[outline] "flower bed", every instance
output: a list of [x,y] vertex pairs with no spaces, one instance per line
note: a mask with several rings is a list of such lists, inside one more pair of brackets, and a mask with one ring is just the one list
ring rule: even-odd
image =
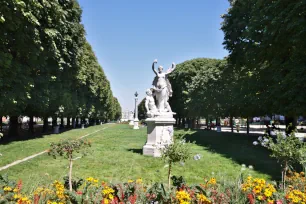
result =
[[275,204],[296,203],[306,203],[306,181],[304,173],[288,172],[286,179],[287,186],[283,192],[283,186],[278,186],[274,183],[269,183],[263,179],[248,177],[242,182],[242,180],[233,183],[217,182],[215,178],[206,179],[202,184],[196,185],[187,185],[182,177],[171,177],[174,185],[170,189],[159,182],[152,185],[147,185],[143,183],[142,179],[132,180],[128,180],[128,182],[116,184],[110,184],[92,177],[83,180],[73,181],[73,190],[69,191],[69,184],[66,178],[64,182],[55,181],[48,186],[43,186],[39,187],[29,195],[22,194],[22,181],[16,183],[8,180],[7,178],[1,177],[0,192],[0,203],[36,204],[43,203],[54,204],[77,203],[100,203],[104,204],[135,203],[177,203],[181,204],[194,203],[206,204],[213,203],[221,204],[234,203],[248,203],[252,204],[259,203]]

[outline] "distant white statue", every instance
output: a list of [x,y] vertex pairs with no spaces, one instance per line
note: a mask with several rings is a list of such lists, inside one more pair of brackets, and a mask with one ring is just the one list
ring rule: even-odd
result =
[[155,100],[153,96],[153,94],[151,90],[152,89],[147,89],[146,94],[147,94],[145,102],[145,106],[147,113],[148,117],[154,117],[157,113],[158,112],[157,108],[155,104]]
[[167,75],[171,73],[176,67],[175,63],[172,63],[172,66],[165,72],[163,72],[163,67],[161,66],[158,67],[158,73],[155,69],[154,66],[157,62],[157,59],[153,61],[152,68],[153,71],[156,75],[153,82],[153,89],[155,93],[156,98],[156,102],[157,108],[159,112],[172,112],[171,108],[168,102],[170,96],[171,98],[172,94],[172,88],[170,83],[167,77]]

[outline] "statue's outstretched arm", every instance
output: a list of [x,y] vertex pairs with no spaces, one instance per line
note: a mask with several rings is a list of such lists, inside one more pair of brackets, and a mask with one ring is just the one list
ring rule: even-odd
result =
[[155,65],[157,63],[157,59],[155,59],[152,65],[152,69],[155,74],[157,75],[158,74],[155,69],[154,67],[154,63]]
[[176,65],[173,61],[172,66],[173,67],[171,67],[167,70],[166,74],[170,74],[171,72],[175,70],[176,66]]

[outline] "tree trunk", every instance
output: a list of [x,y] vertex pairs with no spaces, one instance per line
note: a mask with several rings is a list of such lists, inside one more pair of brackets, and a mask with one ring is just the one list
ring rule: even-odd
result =
[[19,136],[18,129],[18,116],[10,116],[9,124],[9,128],[8,135],[10,137],[17,137]]
[[85,117],[82,117],[81,120],[81,124],[84,124],[85,126],[86,122],[86,121]]
[[200,129],[199,120],[200,122],[200,117],[196,119],[196,128],[199,129]]
[[66,127],[69,128],[71,127],[70,121],[70,117],[67,117],[67,122]]
[[29,128],[28,130],[32,135],[34,132],[34,121],[33,116],[29,116],[30,118],[29,124]]
[[247,135],[249,135],[249,128],[250,130],[249,125],[249,117],[247,117]]
[[191,122],[192,124],[191,125],[192,129],[195,129],[196,123],[196,119],[194,118],[192,118]]
[[[75,129],[76,124],[76,120],[73,116],[71,124],[73,129],[74,127]],[[74,126],[74,124],[75,124],[75,125]]]
[[76,127],[80,126],[79,125],[79,119],[80,118],[76,117]]
[[61,129],[64,128],[64,118],[65,117],[61,116],[61,122],[60,127]]
[[234,117],[230,116],[230,121],[231,131],[233,134],[233,118]]
[[291,132],[295,130],[297,123],[297,118],[294,116],[285,116],[286,132],[287,135],[291,135],[289,134],[293,133]]
[[3,121],[2,120],[3,116],[1,115],[0,114],[1,119],[0,130],[0,132],[3,132]]
[[69,164],[70,162],[69,169],[69,189],[72,193],[72,167],[73,163],[72,159],[72,155],[70,155],[69,158]]
[[172,166],[172,164],[170,161],[168,171],[168,182],[169,192],[171,189],[171,172],[172,168],[171,170]]
[[43,120],[43,133],[49,132],[48,131],[48,117],[44,117]]
[[57,116],[53,116],[52,119],[52,127],[53,129],[56,125],[57,127]]

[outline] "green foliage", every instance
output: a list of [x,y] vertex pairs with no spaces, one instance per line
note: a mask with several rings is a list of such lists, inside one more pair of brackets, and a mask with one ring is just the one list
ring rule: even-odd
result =
[[221,110],[221,103],[223,106],[223,102],[224,89],[222,80],[221,75],[226,65],[226,61],[222,60],[205,58],[196,58],[198,59],[189,60],[182,63],[178,64],[175,70],[171,74],[169,78],[171,82],[173,90],[173,96],[170,100],[170,104],[174,112],[177,112],[178,117],[195,117],[206,116],[210,114],[216,115],[220,114]]
[[184,140],[182,135],[169,144],[165,144],[164,147],[160,148],[161,154],[162,159],[168,164],[168,180],[169,190],[171,187],[170,179],[171,180],[172,165],[179,162],[183,163],[187,161],[191,156],[191,150],[190,143],[185,141],[185,138]]
[[235,98],[240,98],[247,107],[256,107],[252,112],[256,111],[280,113],[292,116],[305,114],[305,96],[300,91],[305,89],[305,84],[300,82],[305,80],[306,73],[305,68],[305,40],[302,36],[306,33],[305,29],[306,23],[303,14],[306,8],[306,2],[297,0],[289,1],[264,1],[260,0],[250,1],[230,1],[231,6],[223,16],[222,30],[224,31],[224,43],[225,47],[230,53],[228,59],[230,67],[228,73],[237,76],[235,90],[239,92]]
[[[48,154],[53,156],[55,159],[57,155],[62,156],[68,159],[69,161],[69,170],[68,179],[69,189],[71,193],[73,189],[72,170],[73,160],[79,159],[77,158],[73,158],[74,154],[75,153],[79,153],[81,149],[84,149],[91,146],[90,142],[85,141],[81,139],[76,139],[78,140],[67,140],[61,141],[58,143],[51,143],[50,147],[51,147],[49,151],[48,150]],[[85,154],[85,152],[82,153]]]
[[[74,191],[77,191],[82,185],[83,183],[84,185],[84,179],[73,179],[72,182],[72,187]],[[70,177],[66,176],[63,178],[64,182],[65,189],[69,189],[69,178]]]
[[305,156],[306,150],[306,145],[302,142],[296,137],[295,137],[293,132],[291,136],[285,137],[279,133],[277,136],[276,142],[273,142],[273,139],[270,138],[269,141],[270,141],[268,146],[266,147],[272,152],[270,156],[276,158],[284,167],[285,165],[289,166],[295,163],[300,163],[298,162],[302,161]]
[[171,195],[169,191],[165,188],[164,184],[160,183],[154,183],[147,191],[147,193],[151,196],[147,198],[149,202],[150,201],[153,202],[168,203],[171,201]]
[[91,146],[91,143],[87,141],[85,141],[81,139],[76,139],[78,140],[64,140],[57,143],[51,143],[50,148],[48,152],[48,154],[56,158],[57,154],[58,156],[62,156],[68,159],[72,158],[72,157],[74,153],[79,153],[80,151],[81,150]]
[[81,22],[81,18],[82,10],[76,0],[50,1],[34,1],[12,0],[5,0],[0,2],[0,22],[1,26],[0,41],[0,66],[1,70],[0,81],[0,97],[6,100],[0,100],[0,109],[3,115],[17,116],[22,115],[45,117],[57,117],[56,113],[60,107],[64,107],[64,111],[58,116],[65,117],[76,117],[89,118],[93,120],[102,119],[106,119],[113,116],[112,109],[116,110],[115,116],[119,118],[118,111],[119,107],[118,103],[112,103],[113,97],[109,83],[91,47],[86,41],[84,28]]
[[138,105],[138,118],[139,120],[146,119],[146,112],[147,112],[145,107],[145,103],[146,99],[144,99],[146,98],[142,99],[140,103]]
[[303,142],[298,139],[300,138],[295,137],[295,132],[293,131],[290,136],[286,136],[281,133],[278,133],[275,141],[273,138],[265,138],[264,140],[260,139],[261,145],[268,148],[271,152],[271,157],[276,158],[281,165],[282,169],[281,168],[282,174],[282,181],[283,189],[285,189],[285,183],[286,173],[288,170],[293,168],[293,164],[297,164],[299,163],[303,165],[305,164],[306,156],[306,144]]
[[175,139],[172,144],[167,144],[163,147],[165,148],[161,148],[161,156],[164,161],[169,164],[174,164],[180,162],[186,162],[191,156],[190,147],[190,143],[185,141],[184,139]]
[[181,189],[185,184],[186,186],[186,182],[182,176],[178,177],[176,176],[172,176],[171,178],[173,185],[174,186],[178,189]]

